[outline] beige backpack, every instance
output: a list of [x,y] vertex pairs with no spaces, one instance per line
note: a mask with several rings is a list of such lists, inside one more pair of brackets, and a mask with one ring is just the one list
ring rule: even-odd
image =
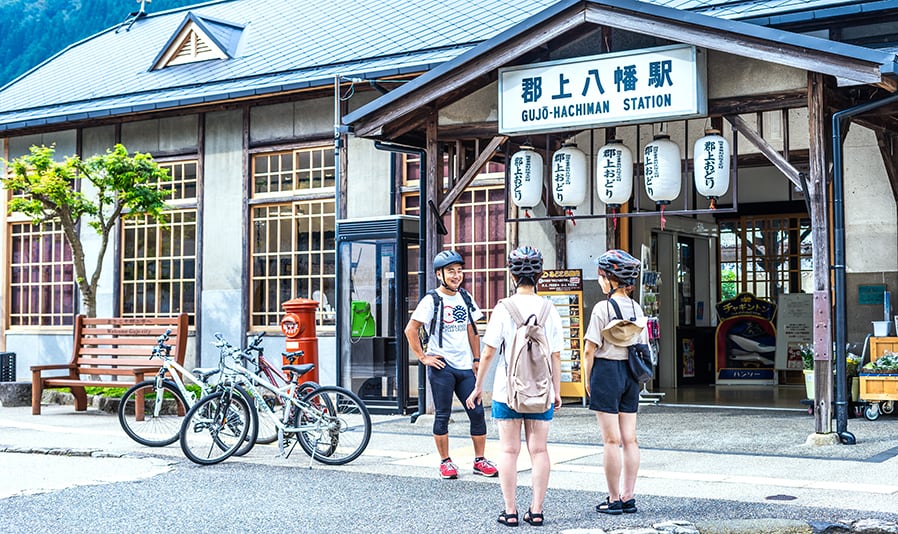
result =
[[513,410],[520,413],[543,413],[553,405],[552,385],[551,353],[544,326],[551,304],[543,298],[543,304],[538,318],[534,313],[525,319],[509,297],[500,301],[508,311],[515,325],[516,329],[512,344],[504,351],[507,368],[507,404]]

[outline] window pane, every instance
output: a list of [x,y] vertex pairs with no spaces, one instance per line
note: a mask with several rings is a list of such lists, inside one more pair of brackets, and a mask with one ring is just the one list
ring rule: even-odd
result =
[[50,326],[71,325],[75,308],[74,295],[74,268],[71,261],[71,250],[62,233],[61,227],[54,223],[34,226],[30,223],[10,223],[8,227],[10,236],[9,295],[9,326]]

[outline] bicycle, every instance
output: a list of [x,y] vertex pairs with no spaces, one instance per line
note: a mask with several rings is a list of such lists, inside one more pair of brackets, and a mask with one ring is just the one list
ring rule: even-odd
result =
[[372,428],[370,416],[362,401],[352,392],[337,386],[321,386],[310,392],[302,394],[298,378],[313,369],[314,364],[286,365],[281,369],[292,374],[286,387],[279,387],[251,372],[236,361],[237,349],[221,347],[221,364],[227,371],[225,393],[207,396],[192,407],[183,421],[180,443],[186,456],[197,463],[206,465],[219,462],[234,454],[240,444],[221,439],[220,434],[226,431],[226,438],[231,438],[227,410],[238,396],[234,395],[230,400],[225,397],[226,392],[240,384],[255,398],[263,398],[263,390],[279,398],[287,408],[278,413],[267,403],[257,403],[249,417],[267,417],[278,430],[279,455],[288,458],[293,449],[286,450],[293,439],[311,458],[325,464],[336,465],[346,464],[361,455],[369,442]]
[[138,383],[128,389],[120,400],[117,412],[120,424],[127,435],[142,445],[154,447],[166,446],[177,441],[183,418],[197,398],[186,386],[183,377],[199,388],[202,397],[212,391],[207,383],[210,378],[218,373],[219,369],[198,369],[191,373],[177,363],[171,356],[172,346],[165,344],[171,333],[170,329],[157,338],[157,344],[152,349],[150,358],[161,358],[162,364],[156,376]]
[[[283,389],[291,381],[283,372],[268,361],[265,357],[261,341],[265,334],[263,330],[255,336],[241,354],[241,365],[249,370],[251,364],[256,368],[253,374],[263,377],[271,384]],[[255,444],[269,444],[275,442],[278,437],[278,428],[266,418],[259,421],[259,429]],[[261,408],[259,402],[265,402],[275,411],[283,409],[285,405],[279,397],[264,392],[261,398],[253,397],[257,410]],[[304,381],[299,387],[301,395],[312,391],[321,386],[313,381]],[[303,351],[296,352],[285,352],[281,355],[291,364],[303,356]],[[220,334],[216,334],[216,347],[220,343],[227,343]]]
[[[163,363],[155,377],[136,384],[127,390],[120,401],[117,412],[120,424],[128,436],[143,445],[157,447],[166,446],[178,440],[183,418],[198,399],[211,393],[218,386],[209,384],[210,380],[224,371],[221,367],[209,369],[195,369],[191,374],[171,357],[172,346],[165,344],[171,333],[170,329],[157,338],[157,345],[153,347],[150,358],[161,358]],[[263,333],[259,333],[242,353],[245,360],[254,362],[269,379],[287,382],[287,378],[264,358],[263,350],[260,344]],[[248,434],[253,440],[234,454],[244,455],[252,448],[253,442],[270,443],[277,439],[277,428],[250,428]],[[200,389],[200,395],[196,395],[188,389],[183,378]],[[307,392],[319,387],[317,383],[310,382],[301,386]],[[249,398],[249,394],[240,388],[241,393]]]

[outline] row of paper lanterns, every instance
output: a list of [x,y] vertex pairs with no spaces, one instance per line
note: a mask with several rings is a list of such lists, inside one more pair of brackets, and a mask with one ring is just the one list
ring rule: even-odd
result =
[[[665,134],[659,134],[645,146],[643,159],[645,190],[648,197],[662,207],[680,196],[682,168],[679,146]],[[587,197],[588,155],[569,142],[553,153],[551,160],[550,181],[553,201],[570,215],[576,207],[584,203]],[[696,191],[712,201],[725,194],[729,186],[730,150],[728,141],[716,130],[706,130],[705,135],[696,141],[694,147],[694,181]],[[596,188],[603,202],[613,210],[628,202],[632,194],[633,184],[633,158],[630,149],[619,140],[614,139],[600,149],[596,157]],[[544,164],[541,155],[528,146],[523,146],[511,158],[510,182],[513,203],[529,216],[529,211],[540,203],[544,184]]]

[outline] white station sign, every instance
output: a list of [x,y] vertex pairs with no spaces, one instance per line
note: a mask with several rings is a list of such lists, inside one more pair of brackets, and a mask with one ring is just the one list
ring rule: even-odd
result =
[[688,44],[585,57],[499,69],[499,133],[510,134],[559,131],[604,125],[633,123],[704,116],[707,111],[706,80],[706,55],[704,51]]

